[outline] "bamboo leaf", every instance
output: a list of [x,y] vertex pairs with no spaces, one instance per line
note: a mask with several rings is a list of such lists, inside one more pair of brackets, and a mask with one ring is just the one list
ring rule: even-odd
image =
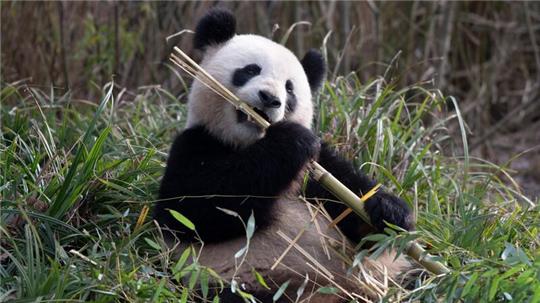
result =
[[252,271],[258,283],[264,287],[265,288],[269,290],[271,289],[267,284],[262,275],[253,268]]
[[246,230],[247,240],[251,239],[254,233],[255,227],[255,222],[254,213],[252,212],[248,220]]
[[159,244],[152,240],[146,237],[144,239],[147,244],[151,247],[157,250],[160,250],[161,248]]
[[501,277],[495,277],[492,282],[489,289],[488,296],[488,301],[493,301],[494,298],[497,293],[499,283],[501,279],[499,278]]
[[189,279],[188,286],[188,287],[190,290],[194,289],[194,288],[196,284],[198,279],[201,272],[200,268],[196,268],[194,271],[193,270]]
[[238,213],[231,210],[219,207],[217,207],[215,208],[227,214],[228,215],[235,217],[241,218],[239,214]]
[[274,295],[272,299],[273,299],[273,302],[277,302],[277,301],[283,294],[286,290],[290,282],[290,280],[287,280],[286,282],[281,285]]
[[161,301],[157,299],[159,298],[165,284],[166,280],[167,279],[161,279],[161,280],[155,292],[152,301],[154,302],[156,302]]
[[309,281],[309,276],[306,272],[306,276],[303,283],[302,284],[298,289],[296,293],[297,294],[297,298],[296,301],[298,302],[303,294],[307,285]]
[[203,270],[202,270],[200,275],[200,279],[201,291],[204,299],[206,300],[207,296],[208,298],[209,286],[209,276],[207,271]]
[[174,276],[175,276],[175,279],[180,282],[180,278],[179,275],[183,268],[183,267],[189,256],[192,248],[188,247],[183,252],[181,256],[175,265],[172,271]]
[[170,209],[168,209],[172,216],[178,221],[191,230],[195,231],[195,226],[189,219],[178,212],[174,210]]
[[248,246],[244,246],[244,247],[237,251],[234,256],[235,259],[239,259],[243,254],[244,256],[244,252],[245,254],[248,248]]
[[332,295],[337,293],[338,291],[338,289],[334,287],[322,287],[317,290],[317,292],[324,294]]
[[182,292],[180,300],[181,303],[187,303],[188,295],[189,294],[188,289],[184,287],[182,290]]

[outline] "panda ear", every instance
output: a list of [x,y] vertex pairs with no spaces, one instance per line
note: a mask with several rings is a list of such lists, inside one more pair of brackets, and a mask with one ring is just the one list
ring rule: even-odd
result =
[[326,64],[322,55],[320,52],[314,49],[310,49],[305,55],[301,61],[301,63],[307,76],[310,87],[313,92],[317,91],[321,86],[326,74]]
[[203,50],[210,45],[222,43],[230,39],[234,36],[236,28],[236,20],[233,14],[227,10],[219,8],[215,8],[210,10],[198,23],[196,27],[194,39],[194,47],[197,49]]

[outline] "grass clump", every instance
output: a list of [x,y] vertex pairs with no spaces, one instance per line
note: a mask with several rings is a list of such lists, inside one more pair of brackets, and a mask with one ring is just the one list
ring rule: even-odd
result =
[[[489,302],[510,300],[535,302],[540,300],[540,287],[539,232],[540,214],[538,204],[521,194],[505,167],[481,160],[468,157],[466,150],[467,134],[458,111],[448,113],[445,109],[452,100],[444,97],[438,90],[426,89],[426,85],[419,85],[397,89],[379,79],[367,84],[361,84],[354,80],[341,78],[326,86],[326,93],[319,97],[318,129],[341,148],[342,152],[357,161],[357,165],[364,165],[364,170],[380,180],[413,206],[417,215],[417,231],[413,233],[433,252],[438,254],[455,272],[444,277],[431,277],[423,281],[417,280],[417,288],[406,294],[409,300],[436,301],[442,297],[447,301]],[[448,128],[451,123],[462,124],[461,145],[456,146],[448,135]],[[394,240],[390,237],[378,243],[383,245]]]
[[[145,87],[134,93],[122,91],[110,84],[104,86],[99,104],[72,99],[69,94],[60,96],[22,84],[4,84],[1,90],[0,177],[1,217],[0,232],[0,301],[68,300],[105,302],[116,301],[192,301],[197,297],[215,301],[211,282],[222,282],[212,270],[201,266],[189,258],[197,253],[189,249],[174,258],[153,223],[148,220],[138,228],[136,223],[142,208],[154,203],[167,152],[175,134],[185,122],[185,107],[166,91],[158,87]],[[316,100],[318,111],[315,130],[370,175],[375,177],[414,207],[417,217],[417,230],[405,236],[421,242],[455,271],[445,276],[420,275],[416,278],[414,290],[391,288],[386,298],[396,300],[490,302],[495,301],[540,302],[540,272],[538,227],[540,223],[539,201],[532,201],[523,195],[510,177],[505,165],[500,166],[467,156],[467,133],[458,111],[446,112],[447,104],[453,101],[425,84],[398,88],[382,79],[362,83],[352,74],[327,84]],[[452,122],[462,126],[460,145],[450,139],[448,128]],[[399,242],[400,235],[376,236],[379,248]]]

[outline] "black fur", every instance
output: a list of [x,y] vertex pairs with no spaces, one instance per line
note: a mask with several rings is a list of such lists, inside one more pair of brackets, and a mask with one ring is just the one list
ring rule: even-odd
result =
[[232,84],[235,86],[239,87],[245,85],[249,80],[258,75],[260,75],[261,71],[261,67],[259,65],[255,64],[249,64],[242,68],[239,68],[234,71],[232,80]]
[[286,109],[286,117],[291,114],[296,110],[297,103],[297,99],[295,95],[293,94],[288,94],[287,98]]
[[[369,216],[372,223],[378,231],[382,231],[386,226],[385,221],[401,227],[410,231],[413,227],[411,212],[406,202],[394,196],[383,191],[380,191],[367,200],[365,204],[365,209]],[[327,145],[323,144],[320,151],[319,160],[320,164],[351,190],[360,195],[366,193],[376,185],[375,182],[354,168],[351,163],[339,156]],[[366,234],[372,230],[368,225],[361,220],[359,216],[352,214],[341,221],[338,225],[345,235],[354,242],[360,241]],[[306,189],[306,196],[309,198],[316,198],[337,200],[336,198],[319,184],[310,180]],[[326,202],[325,207],[331,216],[335,218],[347,208],[344,204],[332,202]]]
[[321,53],[314,49],[310,49],[305,55],[301,61],[301,63],[307,76],[310,87],[313,92],[317,91],[321,86],[325,76],[326,72],[326,65],[323,57]]
[[166,170],[160,189],[160,199],[166,199],[157,203],[154,212],[154,217],[160,224],[180,232],[176,235],[183,240],[193,240],[194,234],[171,216],[167,209],[173,209],[180,212],[194,223],[201,238],[206,242],[219,241],[245,235],[245,231],[239,220],[215,208],[224,208],[237,212],[246,223],[253,210],[258,228],[263,228],[271,222],[271,208],[276,198],[290,187],[308,161],[317,154],[320,146],[318,138],[308,129],[296,123],[290,122],[277,122],[269,128],[264,138],[243,149],[236,149],[223,143],[211,135],[201,126],[188,129],[177,137],[170,152]]
[[[307,162],[318,153],[318,140],[311,131],[298,124],[290,122],[278,122],[269,128],[265,137],[245,149],[237,149],[223,143],[211,135],[201,126],[185,130],[175,141],[170,153],[165,174],[160,189],[160,200],[155,207],[154,216],[160,224],[178,232],[177,235],[181,240],[194,241],[194,234],[171,216],[167,209],[174,209],[193,221],[200,236],[205,242],[220,241],[244,235],[245,231],[239,220],[215,208],[217,207],[229,209],[237,212],[245,222],[253,211],[259,228],[264,228],[271,224],[273,203],[277,197],[289,188]],[[413,229],[409,208],[405,202],[396,197],[381,191],[366,202],[366,210],[376,228],[381,231],[385,226],[384,220],[407,229]],[[368,192],[376,183],[358,171],[348,162],[336,155],[327,145],[323,145],[320,151],[319,162],[336,177],[352,190],[360,194]],[[358,216],[350,215],[340,222],[339,226],[348,238],[355,242],[360,241],[370,229]],[[316,182],[310,181],[307,187],[306,194],[308,198],[336,199]],[[327,202],[325,206],[332,217],[336,217],[347,208],[344,204]]]
[[292,82],[289,80],[287,80],[286,85],[287,94],[286,113],[287,114],[293,113],[296,109],[297,104],[297,100],[296,96],[294,92],[294,88]]
[[196,27],[194,39],[194,47],[197,49],[203,50],[210,45],[222,43],[230,39],[234,36],[236,29],[236,20],[233,14],[228,10],[216,8],[209,11],[199,22]]

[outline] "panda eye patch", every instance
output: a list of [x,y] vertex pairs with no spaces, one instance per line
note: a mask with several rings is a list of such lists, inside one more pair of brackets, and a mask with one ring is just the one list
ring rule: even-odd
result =
[[285,86],[287,93],[292,94],[294,89],[294,88],[293,84],[291,80],[287,80]]
[[246,84],[250,79],[261,74],[261,68],[259,65],[255,64],[250,64],[243,67],[244,68],[239,68],[234,71],[232,81],[233,85],[238,86],[242,86]]
[[297,104],[297,99],[294,93],[294,88],[293,84],[291,80],[287,80],[285,86],[287,93],[287,98],[286,113],[289,114],[295,111]]

